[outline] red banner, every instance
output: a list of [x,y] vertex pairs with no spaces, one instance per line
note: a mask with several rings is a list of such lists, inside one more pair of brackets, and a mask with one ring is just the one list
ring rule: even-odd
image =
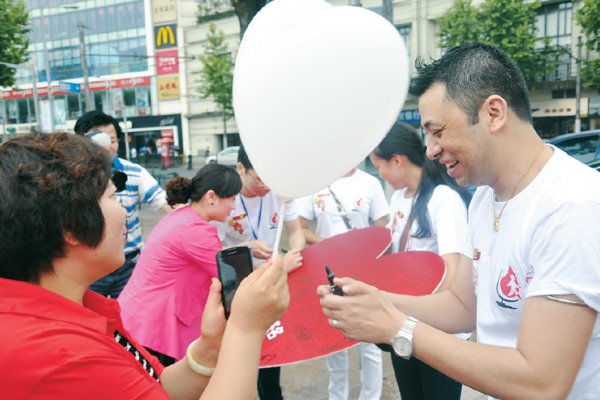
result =
[[338,331],[329,326],[327,319],[324,315],[316,291],[317,285],[328,284],[324,267],[329,266],[336,276],[355,278],[389,292],[419,295],[429,294],[436,290],[445,273],[445,264],[439,255],[429,252],[404,252],[388,255],[375,259],[387,245],[390,239],[389,230],[379,227],[373,227],[353,231],[331,238],[311,246],[302,251],[304,263],[302,267],[290,274],[288,280],[291,298],[287,313],[269,329],[263,344],[260,364],[262,368],[296,363],[324,356],[347,348],[357,343],[346,338]]
[[172,50],[156,51],[156,61],[157,75],[175,74],[179,72],[179,68],[178,49],[170,49]]
[[[127,78],[114,80],[100,81],[93,81],[89,82],[90,91],[100,91],[114,89],[137,87],[146,86],[150,86],[150,77],[134,77],[132,78]],[[29,98],[33,97],[33,88],[18,90],[2,90],[0,93],[0,100]],[[44,87],[38,88],[38,97],[48,97],[48,90],[46,86]],[[59,85],[52,84],[52,94],[70,94],[67,92],[59,90]],[[84,92],[84,87],[81,83],[81,91]]]

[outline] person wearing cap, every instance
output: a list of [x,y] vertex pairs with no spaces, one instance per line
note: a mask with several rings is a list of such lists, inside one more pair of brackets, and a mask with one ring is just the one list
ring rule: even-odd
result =
[[[74,127],[75,133],[88,136],[98,144],[104,147],[110,152],[113,162],[113,170],[122,171],[127,177],[125,188],[116,194],[117,199],[127,212],[127,240],[124,248],[125,256],[125,262],[120,268],[91,285],[89,289],[108,297],[117,298],[130,277],[135,266],[141,250],[143,246],[142,231],[139,209],[140,204],[147,203],[156,211],[160,210],[167,214],[174,209],[167,204],[166,194],[159,184],[145,168],[122,158],[118,157],[119,142],[123,139],[123,133],[117,121],[112,117],[99,111],[90,111],[78,119]],[[105,132],[110,139],[110,143],[106,144],[106,138],[101,135],[96,135],[97,131]]]

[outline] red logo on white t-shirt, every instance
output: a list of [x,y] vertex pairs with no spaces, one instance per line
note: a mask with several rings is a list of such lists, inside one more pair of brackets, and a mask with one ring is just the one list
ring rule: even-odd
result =
[[234,231],[239,233],[241,235],[245,234],[244,233],[244,229],[243,224],[240,222],[247,217],[247,214],[243,213],[239,215],[234,217],[228,221],[228,224],[232,227]]
[[496,290],[500,300],[495,302],[501,307],[511,309],[515,309],[517,308],[508,304],[513,303],[523,300],[520,294],[521,286],[515,273],[511,265],[508,269],[504,275],[501,273],[496,285]]
[[277,212],[275,212],[271,218],[270,221],[271,225],[271,229],[275,228],[277,225],[279,220],[279,216]]

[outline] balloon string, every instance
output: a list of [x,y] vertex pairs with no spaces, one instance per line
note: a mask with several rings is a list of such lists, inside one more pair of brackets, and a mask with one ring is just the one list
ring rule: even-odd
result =
[[281,239],[282,233],[284,216],[285,214],[286,202],[284,201],[281,206],[280,211],[278,224],[277,228],[276,237],[275,243],[273,248],[272,259],[273,259],[278,255],[279,251],[279,247]]

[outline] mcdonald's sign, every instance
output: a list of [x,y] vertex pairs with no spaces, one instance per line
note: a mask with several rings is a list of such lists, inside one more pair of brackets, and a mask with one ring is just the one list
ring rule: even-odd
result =
[[176,24],[170,24],[164,25],[154,26],[154,33],[155,49],[161,49],[175,47],[177,46]]

